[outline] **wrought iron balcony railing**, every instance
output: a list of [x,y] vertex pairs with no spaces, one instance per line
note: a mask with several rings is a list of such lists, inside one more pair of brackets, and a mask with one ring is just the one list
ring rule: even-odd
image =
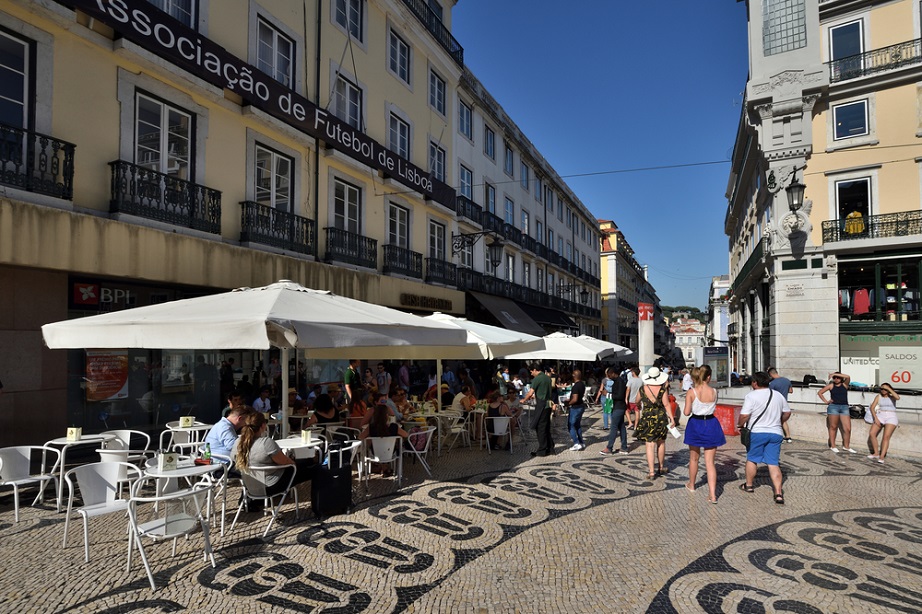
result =
[[728,324],[727,328],[727,332],[728,336],[732,337],[736,336],[738,332],[737,330],[738,326],[736,322],[733,322]]
[[383,273],[388,274],[399,274],[418,279],[422,279],[422,254],[407,249],[396,245],[388,244],[383,246]]
[[254,242],[304,254],[315,255],[316,239],[315,223],[313,220],[252,201],[241,201],[241,242]]
[[325,261],[330,262],[343,262],[372,269],[377,269],[377,240],[333,227],[326,227],[326,250]]
[[463,48],[444,25],[439,17],[429,7],[425,0],[403,0],[405,4],[433,36],[436,40],[449,54],[458,65],[463,67]]
[[741,284],[762,260],[764,252],[763,242],[768,238],[758,241],[752,253],[736,275],[733,282],[732,287],[735,290],[739,288]]
[[526,234],[522,233],[521,240],[520,244],[522,248],[530,252],[535,253],[537,243],[535,239],[531,237]]
[[493,231],[499,234],[503,234],[503,227],[504,223],[502,219],[494,214],[486,211],[482,212],[482,223],[483,229]]
[[430,283],[438,283],[452,286],[456,286],[457,282],[457,267],[453,263],[437,258],[426,258],[426,266],[427,270],[425,282]]
[[548,259],[548,250],[547,246],[541,243],[537,243],[536,248],[536,254],[539,258]]
[[823,239],[824,243],[862,239],[872,239],[898,237],[922,234],[922,210],[914,210],[894,213],[834,220],[827,220],[822,223]]
[[0,124],[0,184],[32,192],[69,200],[73,198],[73,184],[75,145],[59,139],[36,132]]
[[521,231],[513,225],[508,223],[504,223],[502,231],[504,238],[517,244],[521,244]]
[[896,69],[911,65],[922,63],[922,39],[915,39],[828,62],[830,83],[834,83]]
[[457,215],[466,218],[476,224],[481,225],[483,212],[482,208],[471,200],[471,199],[462,195],[458,195],[456,198],[456,211]]
[[112,170],[110,211],[129,214],[170,224],[200,230],[214,234],[221,234],[221,192],[210,188],[124,161],[119,160],[109,163]]

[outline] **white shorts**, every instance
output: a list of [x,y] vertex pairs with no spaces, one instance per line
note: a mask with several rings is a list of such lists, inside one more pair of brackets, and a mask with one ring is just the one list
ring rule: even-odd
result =
[[890,411],[883,411],[877,410],[877,417],[881,424],[887,424],[898,425],[898,421],[896,412]]

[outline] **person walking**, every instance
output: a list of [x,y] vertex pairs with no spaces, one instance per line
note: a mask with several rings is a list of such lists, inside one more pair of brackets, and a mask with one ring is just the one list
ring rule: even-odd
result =
[[602,405],[603,420],[601,428],[607,431],[610,425],[610,416],[613,408],[612,397],[613,380],[616,379],[615,375],[615,371],[613,367],[609,367],[605,372],[605,376],[602,380],[597,394],[595,400],[596,405],[601,401]]
[[[648,478],[653,479],[660,475],[665,475],[668,471],[665,466],[665,438],[668,432],[668,426],[674,426],[673,409],[668,397],[668,374],[655,367],[651,367],[642,378],[643,384],[635,401],[640,406],[640,417],[635,432],[635,436],[645,443],[646,455],[649,471]],[[655,470],[655,461],[658,457],[659,471]]]
[[715,460],[717,447],[724,445],[726,441],[722,428],[714,415],[717,399],[717,391],[710,386],[712,372],[710,366],[706,364],[692,369],[690,373],[693,380],[693,387],[686,392],[683,414],[689,417],[684,436],[684,443],[689,446],[690,456],[688,490],[694,492],[696,488],[696,481],[701,449],[704,448],[704,455],[709,496],[708,501],[713,504],[717,503],[716,491],[717,475]]
[[375,376],[375,380],[378,391],[379,392],[389,396],[390,394],[393,381],[391,374],[386,369],[384,363],[380,362],[377,365],[377,372]]
[[532,381],[529,391],[522,402],[526,402],[533,398],[535,399],[535,409],[532,420],[531,428],[535,429],[537,437],[537,449],[530,454],[534,456],[548,456],[554,453],[554,444],[551,433],[551,412],[553,408],[551,379],[542,368],[535,366],[531,368]]
[[751,432],[751,442],[747,452],[747,461],[745,469],[745,482],[739,485],[740,490],[750,494],[754,492],[754,481],[759,463],[767,464],[773,488],[773,497],[776,504],[785,504],[782,486],[783,477],[780,468],[780,450],[783,437],[782,424],[789,419],[790,409],[785,397],[768,387],[771,379],[767,373],[760,371],[752,375],[752,391],[745,397],[738,424],[740,428],[748,426]]
[[[880,392],[870,405],[870,410],[873,420],[868,439],[868,443],[871,453],[867,458],[871,460],[875,460],[879,463],[884,464],[888,450],[891,436],[898,426],[898,422],[895,403],[901,398],[888,382],[880,385]],[[879,448],[877,437],[882,430],[883,437]]]
[[582,379],[582,373],[579,369],[572,371],[573,382],[567,402],[568,410],[568,428],[573,444],[569,451],[582,451],[586,447],[584,442],[581,421],[585,408],[585,400],[586,386]]
[[637,402],[638,393],[643,384],[638,365],[630,368],[630,376],[627,382],[627,391],[625,399],[628,407],[626,414],[628,427],[634,430],[639,422],[639,410]]
[[[615,440],[620,433],[621,445],[618,454],[628,454],[627,431],[625,424],[625,416],[627,408],[627,387],[625,381],[620,377],[609,378],[612,382],[612,386],[606,398],[606,404],[611,400],[611,427],[606,448],[599,452],[602,456],[608,456],[613,454]],[[610,376],[615,374],[613,370],[609,370]]]
[[[792,384],[789,378],[780,376],[776,368],[772,366],[767,369],[767,372],[772,379],[769,385],[770,388],[780,393],[787,402],[788,396],[793,390]],[[787,421],[782,424],[784,443],[791,443],[792,441],[790,434],[788,422]]]
[[[856,451],[850,447],[851,421],[847,396],[848,386],[850,382],[850,376],[842,373],[836,372],[829,375],[831,382],[821,389],[816,395],[827,405],[828,446],[831,451],[838,454],[839,450],[836,446],[836,435],[841,424],[843,450],[855,455]],[[828,392],[830,399],[823,396]]]

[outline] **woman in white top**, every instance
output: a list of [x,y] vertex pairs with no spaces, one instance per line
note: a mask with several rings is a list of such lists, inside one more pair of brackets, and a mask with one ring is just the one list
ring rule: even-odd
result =
[[[889,383],[883,383],[880,388],[880,392],[869,407],[874,420],[869,433],[868,443],[872,453],[867,458],[883,464],[888,451],[890,439],[898,424],[895,403],[900,397]],[[883,437],[879,448],[877,437],[883,429]]]
[[717,399],[717,391],[709,385],[712,373],[709,365],[703,365],[690,371],[694,386],[687,391],[683,414],[689,417],[685,432],[684,443],[690,447],[689,483],[684,487],[692,493],[695,489],[701,447],[704,448],[706,471],[709,494],[708,502],[717,504],[716,493],[717,473],[715,464],[716,448],[725,444],[726,440],[721,426],[714,415]]

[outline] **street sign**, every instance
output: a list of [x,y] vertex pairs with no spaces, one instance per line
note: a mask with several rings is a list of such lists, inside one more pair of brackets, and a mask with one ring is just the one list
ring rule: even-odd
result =
[[895,388],[922,389],[922,349],[911,347],[881,347],[879,351],[879,372],[880,384],[889,383]]

